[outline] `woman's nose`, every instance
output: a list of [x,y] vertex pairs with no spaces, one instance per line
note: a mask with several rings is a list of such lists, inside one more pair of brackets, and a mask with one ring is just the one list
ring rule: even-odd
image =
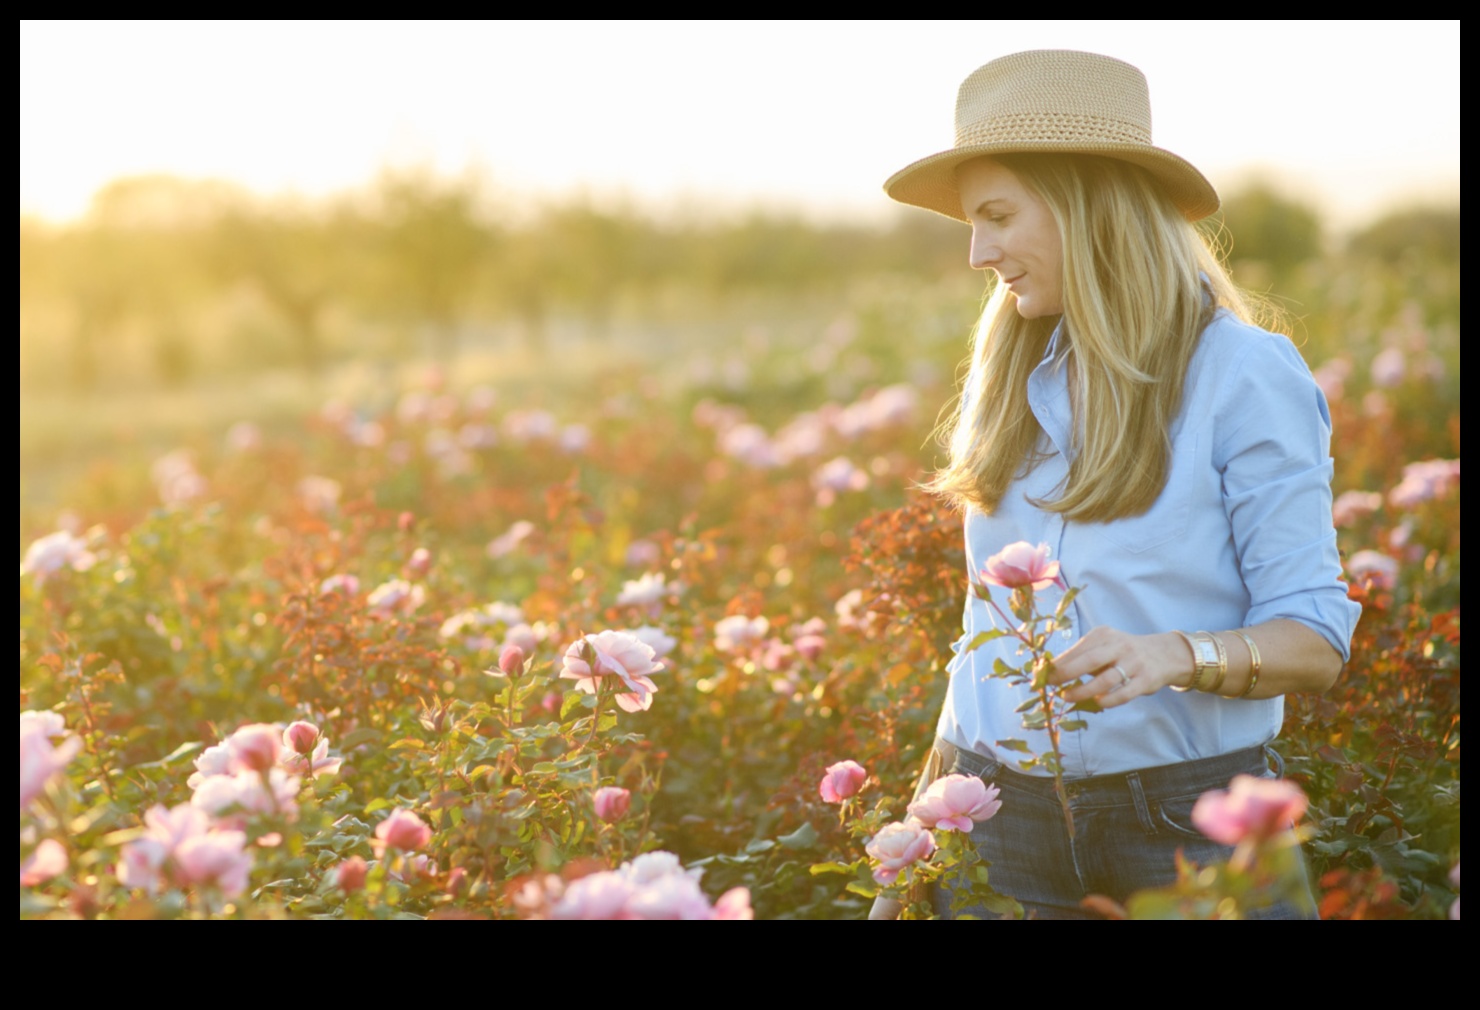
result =
[[1001,260],[1001,250],[995,243],[991,242],[977,229],[973,228],[972,236],[969,251],[969,262],[972,269],[983,270],[991,267]]

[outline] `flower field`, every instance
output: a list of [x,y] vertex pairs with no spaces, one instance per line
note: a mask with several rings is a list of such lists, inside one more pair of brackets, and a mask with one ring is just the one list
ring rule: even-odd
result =
[[[930,741],[967,584],[957,519],[911,488],[934,457],[926,444],[965,342],[957,331],[909,346],[843,319],[796,349],[755,342],[735,382],[680,368],[660,382],[634,367],[569,390],[556,408],[527,388],[460,384],[455,369],[430,373],[378,402],[320,402],[284,429],[246,420],[188,439],[147,466],[99,466],[70,484],[56,510],[23,518],[20,586],[22,918],[863,918],[876,891],[971,862],[954,836],[1001,805],[994,790],[947,782],[924,805],[936,832],[898,828]],[[1440,918],[1457,913],[1459,842],[1459,464],[1457,296],[1416,267],[1397,277],[1317,264],[1290,287],[1309,292],[1301,347],[1330,398],[1335,428],[1336,516],[1353,595],[1365,605],[1351,663],[1328,695],[1290,698],[1279,748],[1302,797],[1278,797],[1281,812],[1299,812],[1325,918]],[[1190,872],[1178,896],[1131,904],[1129,914],[1218,917],[1232,906],[1204,899],[1218,887],[1252,904],[1281,857],[1252,848],[1231,866]],[[1237,815],[1209,803],[1208,824],[1237,842]]]

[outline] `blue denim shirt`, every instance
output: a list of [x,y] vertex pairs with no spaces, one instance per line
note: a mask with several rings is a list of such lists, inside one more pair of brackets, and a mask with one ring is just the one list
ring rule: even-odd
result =
[[[1042,428],[1040,447],[1050,455],[1014,484],[991,516],[972,511],[964,521],[968,570],[976,579],[987,558],[1014,541],[1049,544],[1066,584],[1083,588],[1072,605],[1073,628],[1055,639],[1050,650],[1059,654],[1088,630],[1103,624],[1133,634],[1241,628],[1284,617],[1318,631],[1346,660],[1360,609],[1343,584],[1332,516],[1329,412],[1324,396],[1290,340],[1249,325],[1221,309],[1204,331],[1190,366],[1179,416],[1171,427],[1172,455],[1168,484],[1151,509],[1139,516],[1103,523],[1078,523],[1032,506],[1027,499],[1053,500],[1066,475],[1073,430],[1066,368],[1057,331],[1029,381],[1029,402]],[[1230,700],[1206,693],[1162,691],[1087,717],[1088,728],[1062,736],[1066,776],[1075,777],[1113,773],[1222,754],[1270,741],[1281,727],[1284,699]],[[994,614],[985,602],[969,594],[938,733],[952,742],[1017,767],[1013,752],[994,748],[997,740],[1023,739],[1037,755],[1051,750],[1046,733],[1024,731],[1018,711],[1029,691],[988,675],[996,657],[1020,666],[1015,639],[1001,638],[968,652],[961,650],[977,633],[994,627]],[[1038,592],[1040,610],[1052,609],[1063,590],[1055,587]],[[1005,610],[1007,590],[995,590]]]

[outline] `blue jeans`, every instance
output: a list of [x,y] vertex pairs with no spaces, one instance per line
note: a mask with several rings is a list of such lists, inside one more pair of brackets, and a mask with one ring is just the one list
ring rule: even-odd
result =
[[[999,787],[1002,807],[994,817],[973,827],[971,838],[981,856],[990,862],[991,887],[1020,901],[1030,919],[1098,918],[1080,908],[1080,899],[1095,893],[1123,902],[1137,890],[1171,885],[1176,879],[1176,850],[1200,865],[1228,859],[1233,850],[1208,838],[1193,826],[1190,816],[1193,804],[1204,791],[1226,788],[1235,774],[1278,777],[1269,767],[1268,754],[1283,771],[1282,761],[1271,749],[1258,747],[1225,755],[1125,773],[1065,781],[1076,834],[1070,839],[1052,779],[1018,773],[992,759],[937,739],[942,774],[971,774]],[[1282,903],[1250,913],[1253,918],[1306,918],[1306,913],[1294,904]],[[949,892],[935,893],[937,913],[950,918]],[[964,910],[985,919],[997,916],[980,908]]]

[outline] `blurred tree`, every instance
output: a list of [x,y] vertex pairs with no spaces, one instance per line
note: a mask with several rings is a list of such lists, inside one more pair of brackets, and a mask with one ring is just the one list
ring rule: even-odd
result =
[[372,218],[364,223],[372,230],[377,245],[375,290],[382,304],[400,317],[408,331],[421,325],[430,328],[434,354],[445,361],[454,353],[457,325],[481,279],[490,269],[501,235],[488,221],[488,200],[482,176],[471,172],[453,179],[439,179],[426,169],[383,173],[372,188]]
[[323,319],[330,302],[342,295],[355,257],[348,238],[354,233],[353,216],[342,200],[314,206],[290,199],[268,202],[240,201],[219,217],[211,233],[211,261],[222,279],[246,281],[254,285],[287,325],[299,351],[300,364],[310,377],[317,378],[328,361]]
[[1220,222],[1226,230],[1230,260],[1259,260],[1279,274],[1321,254],[1322,248],[1322,227],[1318,214],[1311,207],[1282,195],[1265,183],[1256,183],[1224,199],[1220,212],[1207,225],[1215,230]]
[[1351,237],[1347,249],[1354,255],[1394,263],[1406,257],[1435,258],[1444,262],[1458,263],[1460,259],[1460,209],[1456,207],[1451,209],[1431,208],[1415,208],[1389,213]]

